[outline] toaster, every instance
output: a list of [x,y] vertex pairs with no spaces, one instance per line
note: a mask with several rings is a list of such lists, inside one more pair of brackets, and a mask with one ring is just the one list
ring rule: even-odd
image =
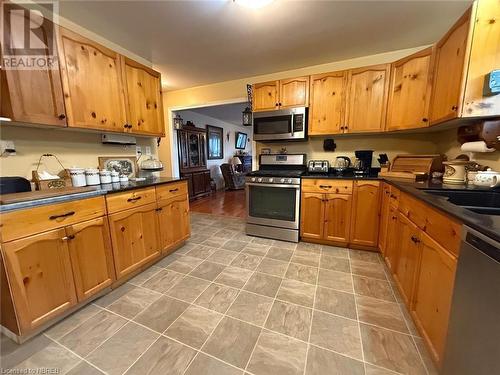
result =
[[313,173],[328,173],[330,165],[328,160],[309,160],[308,163],[308,172]]

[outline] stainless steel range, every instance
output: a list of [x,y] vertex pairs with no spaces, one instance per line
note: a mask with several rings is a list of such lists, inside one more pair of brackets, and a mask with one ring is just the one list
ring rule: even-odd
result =
[[260,155],[259,170],[247,174],[246,181],[247,216],[246,233],[251,235],[288,241],[298,242],[299,236],[300,192],[300,176],[306,171],[306,154],[271,154],[269,155]]

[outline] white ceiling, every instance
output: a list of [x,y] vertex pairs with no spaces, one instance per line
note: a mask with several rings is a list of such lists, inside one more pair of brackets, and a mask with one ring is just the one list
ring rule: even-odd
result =
[[60,1],[60,12],[62,16],[151,61],[157,69],[161,71],[166,89],[177,89],[292,69],[400,49],[420,46],[432,43],[438,39],[466,9],[471,0],[447,1],[312,1],[293,1],[277,0],[260,9],[249,9],[231,0],[183,1],[78,1]]
[[213,118],[217,119],[224,122],[243,127],[242,122],[242,112],[248,105],[248,103],[239,103],[219,105],[197,108],[190,109],[186,111],[176,111],[177,114],[178,112],[182,118],[183,116],[183,112],[193,112]]

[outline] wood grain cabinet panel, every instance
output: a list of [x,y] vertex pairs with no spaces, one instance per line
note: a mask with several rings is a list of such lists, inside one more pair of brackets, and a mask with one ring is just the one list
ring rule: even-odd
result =
[[126,122],[125,98],[122,80],[121,56],[116,52],[66,29],[61,27],[59,34],[59,48],[61,72],[66,110],[68,118],[68,126],[117,132],[127,131]]
[[11,293],[16,311],[21,333],[25,333],[43,324],[76,304],[77,298],[76,294],[67,242],[64,239],[66,235],[64,228],[51,231],[10,242],[2,244],[2,253],[11,289]]
[[310,89],[309,124],[308,134],[312,135],[338,134],[344,130],[340,128],[344,125],[345,109],[345,94],[347,79],[347,72],[343,71],[315,75],[311,76]]
[[116,213],[108,216],[112,242],[114,252],[113,252],[116,274],[117,278],[120,278],[131,272],[160,255],[161,245],[156,207],[155,203],[143,206]]
[[392,64],[391,69],[391,79],[389,93],[387,119],[387,130],[398,130],[425,127],[429,125],[429,121],[428,116],[431,92],[432,80],[433,58],[433,48],[430,47],[402,59]]
[[395,273],[398,263],[401,249],[400,244],[400,234],[398,231],[398,212],[396,207],[389,205],[387,222],[387,226],[386,243],[384,256],[387,266],[391,269],[392,273]]
[[[66,126],[66,116],[61,79],[59,69],[40,69],[32,70],[10,69],[0,71],[1,103],[0,115],[16,121],[28,123],[37,123],[60,126]],[[11,44],[18,47],[7,51],[6,46],[2,45],[2,56],[11,55],[20,56],[24,45],[24,33],[11,33]],[[54,45],[53,32],[55,25],[48,20],[44,20],[43,24],[37,29],[37,35],[48,46]],[[25,12],[19,13],[11,12],[11,23],[17,17],[24,17]],[[51,59],[52,54],[57,55],[57,51],[50,51],[46,49],[47,59]],[[30,22],[25,19],[20,22]]]
[[279,106],[279,81],[271,81],[269,82],[257,83],[253,85],[253,97],[252,99],[253,111],[267,111],[277,109]]
[[386,121],[387,97],[389,84],[390,68],[390,64],[383,64],[350,70],[348,78],[348,90],[346,106],[346,124],[343,132],[355,133],[358,132],[378,132],[384,130]]
[[189,203],[187,193],[182,196],[178,196],[159,203],[159,209],[158,213],[159,227],[162,247],[162,251],[167,253],[178,244],[186,240],[190,235]]
[[438,363],[442,361],[444,353],[455,276],[457,261],[455,257],[435,241],[426,234],[422,234],[421,259],[415,290],[415,296],[411,312],[418,326],[425,332],[424,338],[432,349],[431,354]]
[[352,195],[344,194],[325,194],[325,225],[323,237],[325,240],[348,244],[350,235],[351,207],[352,205]]
[[317,193],[302,192],[301,206],[300,233],[302,238],[318,239],[322,239],[324,231],[324,221],[325,213],[324,194]]
[[295,78],[280,80],[279,86],[280,90],[279,103],[280,108],[284,108],[302,106],[308,106],[309,102],[309,77],[298,77]]
[[105,288],[110,286],[115,279],[115,274],[109,229],[107,218],[103,217],[76,224],[65,228],[67,237],[77,296],[79,301],[87,299]]
[[380,193],[379,189],[380,185],[380,181],[354,181],[352,212],[350,239],[350,243],[371,247],[376,247],[378,244],[379,220],[380,202]]
[[156,201],[156,191],[155,187],[147,187],[149,188],[136,189],[119,193],[109,194],[106,197],[106,202],[109,213],[113,213],[128,209],[153,203]]
[[123,81],[126,89],[127,109],[127,122],[131,127],[127,131],[134,133],[150,135],[165,136],[161,87],[161,77],[160,73],[153,70],[126,57],[123,57],[122,68],[123,66]]
[[382,189],[380,214],[380,218],[379,233],[378,240],[379,248],[383,256],[385,256],[387,245],[388,229],[390,221],[389,211],[390,203],[390,185],[386,183],[382,183]]

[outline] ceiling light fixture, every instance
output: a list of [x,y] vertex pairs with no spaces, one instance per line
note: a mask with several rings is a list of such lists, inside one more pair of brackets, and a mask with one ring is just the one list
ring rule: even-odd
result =
[[258,9],[270,4],[270,3],[274,1],[275,0],[233,0],[233,2],[237,3],[245,7],[253,9]]

